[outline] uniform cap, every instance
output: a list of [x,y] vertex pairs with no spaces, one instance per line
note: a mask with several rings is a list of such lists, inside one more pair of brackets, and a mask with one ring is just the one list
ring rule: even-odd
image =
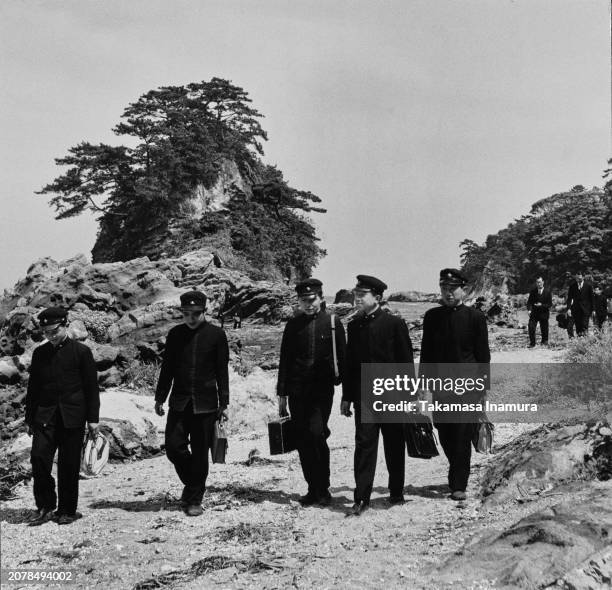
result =
[[38,315],[38,319],[42,327],[58,324],[62,324],[66,323],[67,315],[67,310],[61,307],[49,307],[44,310]]
[[439,280],[440,284],[454,285],[458,286],[462,286],[468,283],[468,279],[466,275],[461,271],[457,269],[453,268],[445,268],[440,271],[440,278]]
[[180,296],[180,309],[185,310],[191,310],[195,311],[199,309],[199,310],[203,311],[206,307],[207,298],[205,294],[199,291],[190,291],[185,293]]
[[378,278],[366,275],[357,275],[357,282],[356,289],[365,290],[369,290],[375,293],[381,295],[387,289],[387,285],[382,281]]
[[302,281],[296,285],[295,289],[299,297],[307,296],[311,295],[313,296],[321,294],[322,290],[322,283],[320,280],[313,278],[309,278]]

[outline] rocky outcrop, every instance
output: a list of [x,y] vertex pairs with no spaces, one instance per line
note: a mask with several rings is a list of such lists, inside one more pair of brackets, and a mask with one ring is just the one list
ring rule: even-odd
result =
[[473,541],[456,556],[452,557],[436,570],[437,583],[456,584],[478,580],[492,580],[497,587],[543,588],[554,587],[578,589],[609,588],[612,577],[612,560],[610,540],[612,536],[612,485],[601,489],[590,489],[585,493],[576,493],[574,500],[565,501],[535,512],[517,522],[502,532],[485,533]]
[[0,300],[0,383],[13,383],[23,379],[33,347],[43,340],[36,316],[42,308],[51,305],[61,305],[69,309],[69,335],[85,342],[93,349],[99,371],[106,371],[113,365],[119,370],[138,355],[134,348],[135,344],[157,347],[171,326],[181,319],[177,306],[180,294],[189,289],[202,289],[209,297],[208,314],[214,318],[223,312],[229,318],[237,311],[246,323],[274,323],[292,316],[294,295],[288,286],[270,281],[254,281],[242,272],[213,262],[213,252],[198,249],[177,258],[152,261],[145,257],[128,261],[104,264],[90,264],[83,254],[59,263],[49,258],[40,259],[29,268],[26,277]]
[[485,497],[485,503],[492,505],[514,500],[525,502],[543,493],[547,493],[561,483],[578,479],[610,479],[612,475],[612,431],[607,423],[579,424],[570,425],[552,424],[542,426],[535,430],[520,436],[505,446],[487,468],[482,479],[482,493]]

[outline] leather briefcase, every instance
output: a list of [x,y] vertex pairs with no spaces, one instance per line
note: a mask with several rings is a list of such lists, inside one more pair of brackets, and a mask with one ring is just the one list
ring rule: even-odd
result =
[[290,452],[297,449],[296,441],[295,426],[290,417],[283,417],[268,423],[268,429],[270,452],[271,455],[282,454]]
[[407,451],[409,456],[415,458],[429,459],[439,455],[431,421],[427,416],[418,413],[414,414],[408,414],[406,421],[403,425],[405,439]]

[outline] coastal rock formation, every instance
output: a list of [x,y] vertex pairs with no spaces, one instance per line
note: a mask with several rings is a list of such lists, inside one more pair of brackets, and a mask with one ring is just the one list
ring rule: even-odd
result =
[[[214,263],[215,253],[205,250],[196,250],[175,258],[152,261],[145,257],[123,262],[91,264],[82,254],[60,263],[46,257],[31,265],[26,276],[0,299],[0,383],[14,383],[25,380],[32,348],[44,340],[36,317],[41,309],[50,305],[61,305],[69,310],[69,334],[92,348],[99,372],[105,372],[114,366],[120,373],[130,361],[141,357],[135,344],[158,352],[169,327],[181,319],[177,304],[181,293],[190,289],[203,290],[209,296],[208,315],[215,319],[222,313],[228,318],[238,312],[245,322],[259,324],[275,323],[292,316],[294,293],[286,284],[251,279],[244,272]],[[102,379],[109,384],[118,382],[114,373]]]

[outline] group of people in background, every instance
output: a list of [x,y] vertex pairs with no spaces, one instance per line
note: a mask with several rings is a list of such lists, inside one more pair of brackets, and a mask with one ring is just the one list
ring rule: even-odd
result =
[[[607,298],[600,285],[593,286],[585,277],[582,271],[578,271],[569,287],[566,298],[566,312],[558,315],[557,320],[560,326],[566,329],[570,338],[574,337],[574,328],[578,336],[583,336],[587,334],[591,317],[597,330],[603,331],[609,315],[609,306]],[[534,288],[530,291],[527,303],[527,308],[530,313],[528,325],[529,341],[529,347],[536,347],[536,325],[540,324],[541,340],[542,345],[548,345],[550,309],[553,305],[551,289],[545,286],[543,277],[538,277]]]

